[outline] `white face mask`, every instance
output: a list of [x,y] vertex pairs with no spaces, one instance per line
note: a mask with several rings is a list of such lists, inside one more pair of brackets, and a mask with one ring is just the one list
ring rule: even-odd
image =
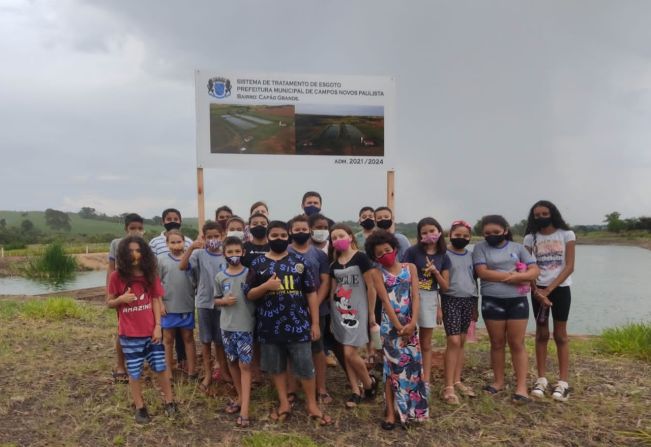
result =
[[245,239],[244,238],[244,232],[242,231],[228,231],[227,233],[227,237],[235,237],[241,240]]
[[329,236],[329,231],[327,230],[313,230],[312,233],[312,238],[315,242],[320,243],[326,242],[328,240]]

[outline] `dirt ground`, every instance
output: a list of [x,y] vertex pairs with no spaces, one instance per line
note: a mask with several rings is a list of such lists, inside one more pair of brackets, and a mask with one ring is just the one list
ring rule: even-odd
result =
[[[15,298],[0,300],[0,445],[31,446],[107,446],[111,445],[220,446],[326,445],[331,446],[534,446],[606,446],[643,445],[643,435],[651,431],[651,364],[603,355],[596,350],[594,338],[573,339],[571,365],[573,391],[569,403],[561,404],[548,400],[524,406],[511,405],[509,392],[463,400],[459,407],[446,406],[439,398],[441,383],[440,371],[434,371],[429,422],[404,430],[385,432],[378,427],[382,417],[382,398],[349,411],[342,406],[348,395],[344,374],[340,368],[328,368],[328,387],[336,401],[325,409],[336,421],[334,427],[320,428],[307,418],[303,403],[299,402],[288,422],[275,424],[267,417],[275,402],[274,390],[266,383],[253,390],[252,412],[253,424],[249,429],[235,429],[234,418],[223,411],[227,398],[233,395],[233,388],[220,382],[214,389],[216,397],[206,397],[180,373],[175,375],[174,390],[181,413],[177,420],[169,420],[163,415],[161,398],[153,383],[147,383],[144,397],[154,420],[147,427],[134,424],[127,385],[114,385],[110,379],[116,316],[97,302],[83,302],[84,315],[78,318],[49,321],[21,315]],[[469,346],[464,381],[478,391],[491,377],[486,339]],[[533,359],[529,359],[533,381]],[[439,334],[436,347],[442,346]]]

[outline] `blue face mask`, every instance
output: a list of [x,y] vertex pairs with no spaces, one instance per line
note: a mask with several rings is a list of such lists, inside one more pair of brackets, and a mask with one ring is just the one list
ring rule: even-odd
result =
[[308,205],[303,208],[306,215],[309,216],[319,213],[321,210],[321,208],[314,205]]
[[222,242],[219,240],[213,239],[209,239],[208,241],[207,239],[205,244],[207,249],[214,251],[218,250],[222,246]]

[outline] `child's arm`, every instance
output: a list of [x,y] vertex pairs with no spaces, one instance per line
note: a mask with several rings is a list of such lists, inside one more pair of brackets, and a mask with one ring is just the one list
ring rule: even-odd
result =
[[109,308],[116,308],[123,304],[127,304],[133,302],[137,297],[132,293],[130,288],[127,288],[127,291],[123,294],[117,297],[111,293],[107,294],[107,304]]
[[329,294],[330,288],[330,279],[329,274],[325,273],[320,275],[320,285],[316,293],[317,295],[317,299],[319,306],[327,299]]
[[252,300],[256,300],[261,298],[268,292],[272,290],[278,290],[281,285],[281,281],[275,272],[267,281],[259,286],[253,288],[248,291],[247,295],[247,299]]
[[377,292],[375,288],[374,279],[374,269],[368,269],[363,275],[364,280],[366,284],[368,305],[368,322],[369,326],[373,326],[376,324],[375,317],[375,308],[377,297]]
[[373,273],[373,278],[377,295],[381,299],[384,310],[391,323],[397,331],[401,331],[403,327],[398,318],[392,306],[382,279],[380,271],[375,268],[371,270]]
[[321,336],[320,332],[319,311],[319,303],[318,296],[316,292],[311,292],[306,294],[306,298],[308,302],[309,309],[311,320],[311,335],[312,341],[318,340]]
[[[499,282],[506,281],[514,272],[505,272],[494,270],[489,269],[486,264],[475,264],[475,271],[477,275],[481,280],[495,282]],[[520,280],[519,282],[524,282],[524,280]]]
[[184,253],[179,264],[179,269],[185,271],[189,269],[190,263],[190,258],[194,250],[197,249],[203,248],[204,244],[202,239],[198,239],[192,243],[188,249]]
[[399,333],[400,336],[409,337],[414,333],[418,319],[420,303],[418,274],[414,264],[408,264],[411,277],[411,295],[412,317],[410,322],[406,325],[403,328]]
[[527,282],[535,281],[539,275],[540,271],[536,263],[527,265],[527,270],[523,272],[508,272],[506,278],[501,281],[510,284],[519,284]]
[[154,330],[152,334],[152,343],[160,343],[162,339],[161,320],[161,297],[153,297],[152,300],[152,306],[154,314],[155,321],[155,325]]

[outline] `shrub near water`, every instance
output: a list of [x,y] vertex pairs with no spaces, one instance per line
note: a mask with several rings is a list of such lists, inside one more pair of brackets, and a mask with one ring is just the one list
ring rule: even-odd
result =
[[67,279],[73,276],[78,266],[74,257],[66,254],[62,245],[60,242],[54,242],[46,247],[43,255],[31,260],[28,265],[26,272],[29,277],[54,281],[59,281]]
[[608,353],[625,355],[651,362],[651,323],[633,323],[617,328],[606,329],[602,334],[601,339],[601,346],[602,350]]

